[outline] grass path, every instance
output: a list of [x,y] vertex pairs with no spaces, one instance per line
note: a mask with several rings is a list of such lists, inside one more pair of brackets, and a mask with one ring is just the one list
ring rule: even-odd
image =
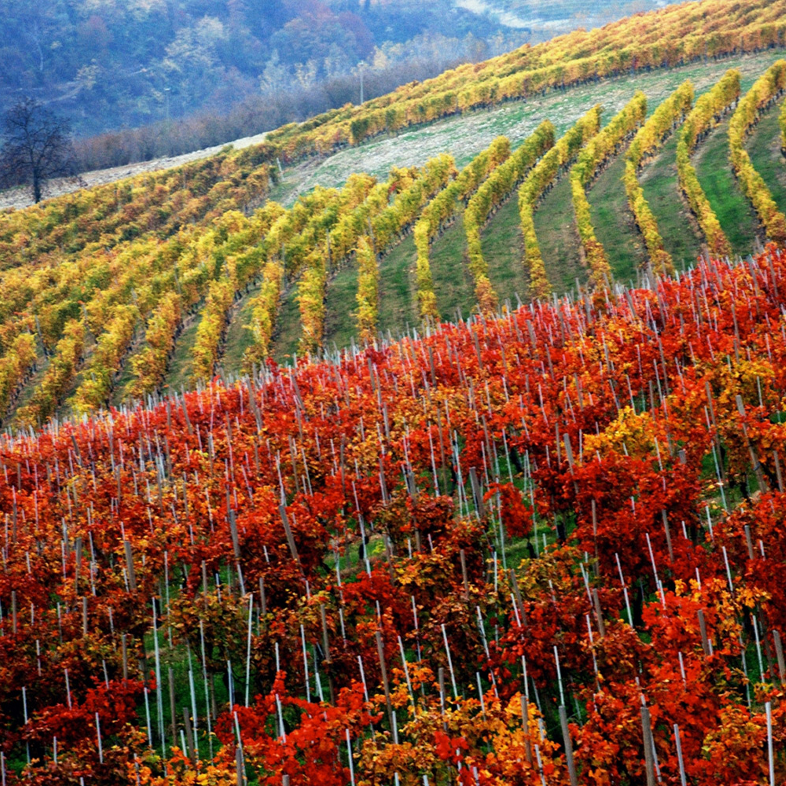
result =
[[760,231],[760,225],[751,205],[740,190],[729,161],[728,127],[730,119],[726,118],[706,139],[699,148],[694,160],[694,165],[700,182],[732,247],[732,252],[736,255],[746,255],[751,253],[756,238]]
[[393,248],[383,258],[380,263],[379,300],[379,314],[378,327],[380,332],[386,336],[390,333],[394,338],[406,332],[408,327],[417,326],[419,322],[416,292],[413,272],[416,258],[416,253],[413,235],[409,234],[406,238]]
[[357,333],[354,313],[357,309],[358,271],[357,265],[354,260],[350,263],[346,264],[328,281],[326,291],[326,316],[324,340],[325,350],[340,349],[349,345],[353,336],[357,341]]
[[521,233],[516,190],[511,197],[493,217],[483,231],[481,239],[483,254],[489,265],[489,278],[502,304],[508,301],[513,309],[517,306],[517,295],[523,303],[528,298],[529,286],[529,279],[523,264],[523,238]]
[[778,121],[781,104],[778,103],[767,111],[755,128],[747,141],[746,147],[754,166],[761,176],[770,190],[777,205],[782,212],[786,211],[786,160],[783,156],[781,150],[780,128]]
[[297,353],[299,341],[302,334],[300,322],[300,313],[296,298],[297,292],[297,282],[293,282],[281,301],[276,328],[271,347],[271,355],[279,363],[290,363],[293,356]]
[[622,151],[601,174],[588,191],[592,220],[596,236],[605,249],[615,280],[626,284],[637,279],[638,272],[645,266],[647,259],[643,240],[630,210],[622,179],[625,167],[625,157]]
[[673,134],[656,157],[645,167],[640,175],[640,180],[645,196],[656,219],[666,250],[671,254],[676,268],[681,271],[693,264],[702,252],[702,240],[697,226],[679,190],[676,159],[677,134]]
[[167,387],[179,391],[182,386],[185,390],[193,387],[192,375],[193,371],[192,350],[195,343],[197,331],[201,318],[201,308],[200,311],[193,315],[187,325],[176,340],[173,355],[165,378],[163,388]]
[[109,405],[118,407],[129,398],[126,393],[126,387],[134,381],[134,375],[131,361],[146,345],[145,337],[146,335],[146,320],[142,320],[137,324],[133,340],[122,361],[118,375],[109,398]]
[[577,279],[583,285],[588,278],[586,269],[581,260],[579,239],[572,199],[569,179],[566,174],[540,202],[534,214],[534,226],[549,281],[555,293],[559,295],[575,289]]
[[250,324],[252,313],[252,300],[259,292],[262,280],[260,276],[260,281],[250,286],[233,308],[226,333],[223,353],[219,361],[219,365],[225,375],[237,375],[241,372],[243,357],[247,348],[253,343],[253,334],[246,326]]
[[3,426],[19,426],[16,414],[18,410],[30,403],[35,392],[43,380],[51,362],[51,358],[40,354],[38,357],[35,371],[28,380],[19,392],[14,404],[3,414],[7,416],[2,419]]
[[442,319],[448,321],[455,321],[459,312],[464,319],[470,315],[475,305],[474,286],[467,264],[466,239],[462,213],[457,218],[454,224],[432,244],[430,256],[430,263],[438,310]]

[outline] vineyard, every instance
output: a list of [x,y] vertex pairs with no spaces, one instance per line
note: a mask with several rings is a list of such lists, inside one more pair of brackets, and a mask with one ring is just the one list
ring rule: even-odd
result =
[[232,387],[217,383],[160,404],[4,439],[0,490],[5,519],[2,584],[2,765],[8,782],[72,783],[82,777],[97,783],[213,783],[428,783],[656,783],[766,782],[786,776],[783,632],[786,603],[781,532],[786,509],[783,481],[786,256],[774,247],[744,263],[704,262],[689,274],[648,289],[607,291],[440,328],[432,335],[289,370],[270,364]]
[[[689,267],[703,250],[720,256],[748,253],[758,242],[783,241],[786,181],[769,175],[784,167],[779,147],[782,80],[779,53],[767,51],[702,65],[673,68],[607,84],[603,81],[439,123],[400,137],[398,163],[369,174],[352,173],[337,183],[335,174],[395,140],[368,143],[319,161],[286,167],[268,163],[265,147],[231,151],[184,167],[54,199],[35,209],[0,214],[0,413],[5,424],[36,427],[54,415],[91,412],[166,391],[188,389],[217,375],[243,375],[270,357],[279,362],[403,335],[412,327],[558,294],[595,284],[627,283]],[[434,135],[443,152],[415,151],[426,133]],[[475,140],[470,147],[456,129],[466,122]],[[744,127],[731,115],[743,95]],[[307,186],[321,174],[332,186]],[[534,122],[552,110],[555,122]],[[486,130],[476,135],[473,123],[483,120]]]
[[772,784],[786,780],[786,587],[782,535],[786,513],[786,2],[704,0],[561,37],[270,133],[261,145],[50,200],[28,210],[0,212],[0,538],[0,774],[5,784],[352,784],[550,784]]

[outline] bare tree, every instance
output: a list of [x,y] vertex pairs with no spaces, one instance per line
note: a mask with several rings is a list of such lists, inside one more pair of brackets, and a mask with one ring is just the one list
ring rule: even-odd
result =
[[3,145],[0,151],[0,186],[27,185],[31,187],[34,202],[40,202],[49,180],[60,177],[73,177],[77,175],[76,162],[70,137],[70,125],[67,120],[59,118],[34,99],[28,97],[20,101],[7,112],[3,119]]

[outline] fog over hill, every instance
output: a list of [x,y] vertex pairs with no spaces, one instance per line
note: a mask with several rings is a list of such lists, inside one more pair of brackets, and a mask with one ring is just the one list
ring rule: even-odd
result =
[[[347,102],[359,102],[362,76],[365,97],[381,94],[404,82],[429,77],[460,61],[484,59],[528,42],[536,42],[578,26],[590,27],[664,3],[653,0],[557,0],[548,3],[538,0],[367,0],[15,0],[4,0],[0,42],[0,111],[23,95],[32,95],[70,119],[79,137],[158,124],[157,132],[136,140],[126,159],[180,152],[259,132]],[[161,126],[199,116],[199,123],[162,132]],[[92,165],[124,161],[102,161],[95,150]]]

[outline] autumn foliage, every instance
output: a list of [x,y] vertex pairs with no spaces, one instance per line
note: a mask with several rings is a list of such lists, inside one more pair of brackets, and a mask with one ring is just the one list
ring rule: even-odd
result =
[[786,60],[779,60],[762,75],[740,101],[730,121],[729,131],[730,158],[735,172],[744,192],[753,205],[764,228],[767,237],[781,246],[786,245],[786,216],[779,210],[771,193],[761,176],[755,169],[748,153],[744,147],[746,137],[760,117],[760,113],[781,97],[786,89]]
[[642,783],[651,778],[667,783],[763,782],[786,775],[782,632],[786,626],[784,432],[786,256],[773,246],[745,262],[707,261],[677,280],[662,279],[650,289],[624,289],[523,308],[508,316],[439,326],[432,335],[345,353],[337,362],[303,362],[288,370],[269,361],[231,387],[219,382],[157,403],[4,437],[0,446],[0,505],[5,514],[0,577],[0,749],[6,782],[171,784],[308,783],[500,784]]
[[[278,167],[417,124],[600,78],[783,44],[784,2],[684,4],[538,45],[273,132],[259,148],[51,202],[22,213],[0,214],[0,417],[16,414],[17,429],[0,434],[0,763],[3,784],[184,786],[432,784],[442,786],[781,783],[786,777],[786,572],[786,252],[776,244],[737,262],[690,163],[697,146],[740,99],[740,74],[733,70],[693,104],[693,88],[686,82],[646,119],[647,102],[640,92],[603,129],[595,106],[557,141],[547,120],[516,149],[501,136],[459,170],[450,154],[375,176],[358,173],[336,189],[317,187],[285,206],[267,200]],[[587,193],[598,175],[628,145],[624,186],[656,274],[643,289],[613,286],[607,254],[595,236]],[[676,132],[679,181],[713,254],[677,276],[638,180],[639,168]],[[540,199],[565,173],[569,176],[580,239],[593,286],[575,296],[554,299],[532,221]],[[481,242],[483,225],[516,190],[533,302],[500,316]],[[771,239],[781,241],[778,219],[744,151],[745,136],[785,87],[781,60],[738,103],[730,124],[731,162]],[[477,308],[468,320],[442,325],[428,256],[441,233],[462,219]],[[379,335],[381,263],[411,232],[414,245],[411,275],[425,332],[389,342]],[[324,359],[327,285],[349,265],[357,268],[356,323],[361,345]],[[300,360],[286,368],[270,358],[283,299],[290,291],[299,310]],[[245,296],[248,339],[242,378],[229,384],[220,375],[227,325]],[[194,391],[164,388],[179,334],[191,328]]]

